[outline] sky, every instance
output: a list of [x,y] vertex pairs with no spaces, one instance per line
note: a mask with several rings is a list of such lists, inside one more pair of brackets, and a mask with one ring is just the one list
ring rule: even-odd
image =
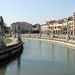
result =
[[41,24],[46,22],[47,21],[57,19],[65,18],[73,15],[73,12],[75,12],[75,0],[0,0],[0,16],[3,16],[4,20],[4,21],[8,26],[14,22],[18,22],[18,21],[22,22],[20,21],[28,22],[34,24],[39,23]]

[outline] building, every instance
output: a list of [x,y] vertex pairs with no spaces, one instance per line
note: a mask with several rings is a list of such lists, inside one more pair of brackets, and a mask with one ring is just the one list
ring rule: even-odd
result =
[[38,24],[36,24],[32,26],[32,33],[40,33],[40,26],[42,25]]
[[44,34],[48,34],[49,32],[49,28],[48,24],[42,24],[41,27],[41,33]]
[[5,36],[11,36],[11,31],[10,27],[5,26],[4,29],[5,27]]
[[48,21],[49,31],[50,32],[53,30],[54,33],[57,34],[67,34],[68,33],[72,35],[75,35],[75,13],[72,14],[74,15],[67,18],[56,20]]
[[25,22],[16,22],[12,24],[11,23],[11,28],[12,32],[17,32],[18,30],[18,26],[20,29],[22,34],[23,33],[28,33],[32,31],[32,24]]

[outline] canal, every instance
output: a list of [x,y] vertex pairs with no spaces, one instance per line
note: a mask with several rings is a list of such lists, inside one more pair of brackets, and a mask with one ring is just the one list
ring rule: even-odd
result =
[[64,45],[60,45],[62,44],[55,43],[48,41],[37,40],[29,39],[25,39],[24,42],[24,50],[20,58],[16,59],[8,64],[0,68],[0,75],[75,75],[75,49],[69,48],[71,47],[67,47]]

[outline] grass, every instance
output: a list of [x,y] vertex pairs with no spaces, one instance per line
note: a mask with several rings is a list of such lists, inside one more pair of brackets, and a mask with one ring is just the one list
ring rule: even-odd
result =
[[5,44],[9,44],[8,43],[12,42],[12,39],[9,37],[5,38],[4,39]]

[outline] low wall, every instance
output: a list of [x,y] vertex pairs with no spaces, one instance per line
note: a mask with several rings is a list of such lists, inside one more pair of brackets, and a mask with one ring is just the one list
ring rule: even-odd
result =
[[23,49],[23,42],[19,43],[17,43],[13,45],[7,46],[5,50],[0,51],[0,60],[3,60],[8,58],[12,59],[17,56],[18,56],[22,53]]

